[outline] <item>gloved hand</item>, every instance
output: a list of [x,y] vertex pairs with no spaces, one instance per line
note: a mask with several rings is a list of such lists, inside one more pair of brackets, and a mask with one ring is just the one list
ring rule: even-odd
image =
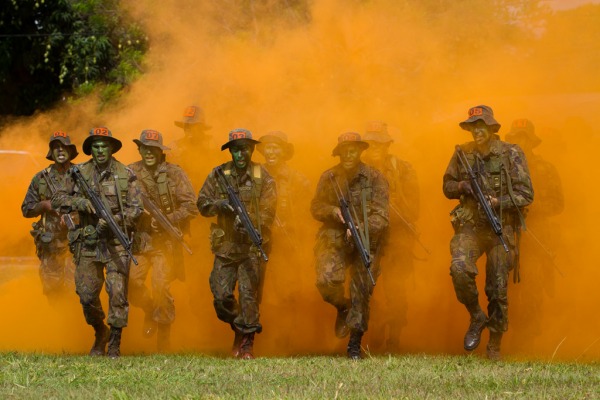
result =
[[460,181],[458,185],[458,189],[460,193],[470,194],[474,194],[473,193],[470,181]]
[[91,201],[85,198],[74,198],[72,202],[72,208],[78,211],[84,212],[90,214],[95,214]]
[[108,227],[108,223],[102,218],[100,218],[96,226],[96,230],[98,234],[98,235],[102,235],[107,231]]
[[234,220],[234,229],[238,232],[243,233],[247,233],[245,228],[239,216],[237,214]]
[[230,212],[233,213],[234,211],[233,207],[229,204],[228,200],[227,200],[221,199],[223,200],[219,200],[214,203],[215,207],[222,213]]

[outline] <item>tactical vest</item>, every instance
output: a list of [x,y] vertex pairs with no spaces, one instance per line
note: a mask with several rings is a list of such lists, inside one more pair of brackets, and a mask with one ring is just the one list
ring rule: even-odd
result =
[[[116,176],[117,174],[116,185],[120,194],[118,201],[120,205],[125,203],[127,197],[129,184],[129,174],[126,166],[121,163],[117,162],[113,159]],[[111,209],[110,204],[106,204],[105,195],[111,190],[109,186],[104,183],[100,184],[101,188],[97,188],[95,182],[92,182],[92,176],[94,165],[91,161],[88,165],[84,163],[85,167],[80,168],[80,172],[88,184],[98,190],[102,189],[101,198],[107,208]]]
[[[48,187],[48,183],[45,178],[43,174],[40,173],[40,178],[38,181],[38,192],[41,200],[47,200],[51,197],[49,188]],[[51,168],[50,166],[45,169],[45,170],[48,175],[49,178],[50,174]]]
[[[257,220],[253,221],[256,225],[256,229],[261,233],[261,224],[259,202],[263,182],[261,166],[255,163],[252,167],[252,180],[253,184],[249,186],[238,186],[238,195],[241,201],[245,204],[252,204],[255,211],[254,215]],[[230,176],[232,172],[232,163],[227,163],[223,169],[223,172],[226,177]],[[223,199],[227,199],[228,197],[227,193],[223,191],[219,184],[220,197]],[[252,213],[247,209],[248,213],[252,219]]]
[[160,171],[156,180],[156,182],[153,177],[145,168],[142,168],[142,173],[140,179],[147,191],[153,199],[159,199],[158,203],[165,214],[172,214],[175,210],[175,205],[172,199],[172,191],[169,186],[167,170]]

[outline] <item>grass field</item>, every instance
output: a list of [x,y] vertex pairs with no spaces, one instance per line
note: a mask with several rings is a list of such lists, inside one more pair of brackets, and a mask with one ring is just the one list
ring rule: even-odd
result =
[[596,363],[588,364],[533,362],[504,362],[494,363],[475,356],[439,356],[417,355],[368,357],[360,362],[354,362],[342,357],[259,358],[255,360],[245,361],[196,355],[180,355],[126,356],[116,360],[83,356],[4,353],[0,355],[0,399],[194,399],[201,398],[256,399],[273,398],[296,399],[322,398],[327,399],[452,399],[600,399],[600,365]]

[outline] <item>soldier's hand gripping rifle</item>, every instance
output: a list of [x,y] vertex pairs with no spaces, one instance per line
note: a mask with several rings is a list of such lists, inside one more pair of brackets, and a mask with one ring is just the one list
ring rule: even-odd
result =
[[[72,166],[71,168],[72,174],[78,185],[83,191],[85,195],[91,203],[97,215],[106,221],[110,230],[127,252],[131,260],[132,260],[136,266],[138,263],[131,250],[132,246],[131,242],[120,228],[110,210],[106,208],[106,207],[100,198],[90,187],[77,166]],[[117,195],[121,195],[118,192]]]
[[253,224],[246,210],[244,205],[239,198],[227,179],[221,167],[220,166],[215,168],[219,179],[221,179],[223,186],[227,191],[229,202],[235,213],[240,220],[253,243],[257,248],[265,262],[268,262],[268,257],[262,247],[262,238],[260,234]]
[[[54,196],[58,192],[58,188],[50,176],[47,169],[41,171],[43,177],[47,183],[50,193],[50,197]],[[53,212],[60,216],[61,220],[66,226],[68,230],[75,230],[75,224],[70,214],[67,213],[60,215],[57,211],[53,210]]]
[[184,239],[183,235],[179,229],[173,225],[169,219],[155,203],[149,196],[142,192],[141,195],[145,211],[147,209],[151,216],[156,220],[163,230],[169,234],[173,239],[180,243],[185,250],[191,255],[193,253],[191,249]]
[[[360,256],[362,262],[367,271],[368,275],[373,286],[376,284],[371,271],[371,260],[369,250],[365,246],[359,233],[358,228],[352,216],[349,208],[349,204],[344,195],[335,177],[331,174],[329,177],[340,206],[340,210],[346,227],[350,232],[355,246]],[[369,223],[365,220],[365,224]]]
[[462,166],[468,174],[473,194],[480,206],[483,210],[494,232],[500,240],[506,252],[508,253],[509,249],[503,237],[502,226],[500,220],[493,209],[487,196],[483,192],[482,188],[479,184],[477,176],[469,164],[468,160],[464,152],[460,146],[456,144],[455,148],[458,159]]

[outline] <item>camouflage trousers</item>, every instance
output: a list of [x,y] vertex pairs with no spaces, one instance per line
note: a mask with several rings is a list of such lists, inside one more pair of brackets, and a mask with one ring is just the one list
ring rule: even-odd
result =
[[[370,301],[374,288],[371,282],[366,269],[362,263],[359,254],[354,250],[349,253],[346,247],[330,246],[326,242],[318,241],[315,248],[316,266],[316,285],[323,299],[328,303],[339,309],[350,306],[346,322],[350,329],[363,332],[367,332],[370,313]],[[371,268],[375,281],[379,275],[379,251],[371,251],[372,262]],[[346,293],[347,279],[349,276],[349,299]]]
[[[108,263],[99,261],[93,252],[81,255],[75,271],[75,279],[76,291],[80,299],[86,321],[89,325],[96,326],[104,322],[105,314],[100,299],[100,293],[105,281],[109,304],[107,323],[114,327],[127,327],[129,306],[127,298],[129,267],[129,257],[120,245],[110,253],[114,255]],[[106,278],[103,271],[106,270]]]
[[[172,257],[167,257],[163,251],[159,250],[153,250],[136,256],[139,264],[130,266],[129,283],[129,300],[131,305],[137,307],[142,308],[146,314],[151,316],[154,321],[160,324],[172,324],[175,318],[175,310],[174,299],[170,291],[170,285],[174,278],[171,266]],[[152,271],[151,276],[151,282],[152,290],[151,293],[145,282],[150,270]]]
[[508,329],[508,309],[507,286],[508,277],[514,254],[514,240],[512,228],[507,225],[504,229],[504,237],[511,251],[507,253],[495,233],[489,228],[482,228],[476,232],[468,227],[460,227],[451,240],[450,247],[452,258],[450,270],[455,292],[459,301],[466,306],[470,306],[479,302],[479,296],[476,281],[478,270],[476,263],[482,254],[486,253],[486,268],[485,291],[488,301],[488,327],[491,331],[504,332]]
[[[215,255],[214,264],[209,279],[210,286],[213,297],[213,303],[217,316],[220,320],[229,324],[243,333],[262,332],[262,327],[259,321],[259,293],[261,282],[261,260],[253,253],[247,257],[239,259],[232,259]],[[235,298],[234,291],[237,283],[239,300]]]
[[40,258],[40,262],[39,274],[43,289],[43,294],[50,299],[54,299],[66,293],[74,291],[74,272],[75,268],[71,254],[66,247],[56,247],[51,251],[42,251]]

